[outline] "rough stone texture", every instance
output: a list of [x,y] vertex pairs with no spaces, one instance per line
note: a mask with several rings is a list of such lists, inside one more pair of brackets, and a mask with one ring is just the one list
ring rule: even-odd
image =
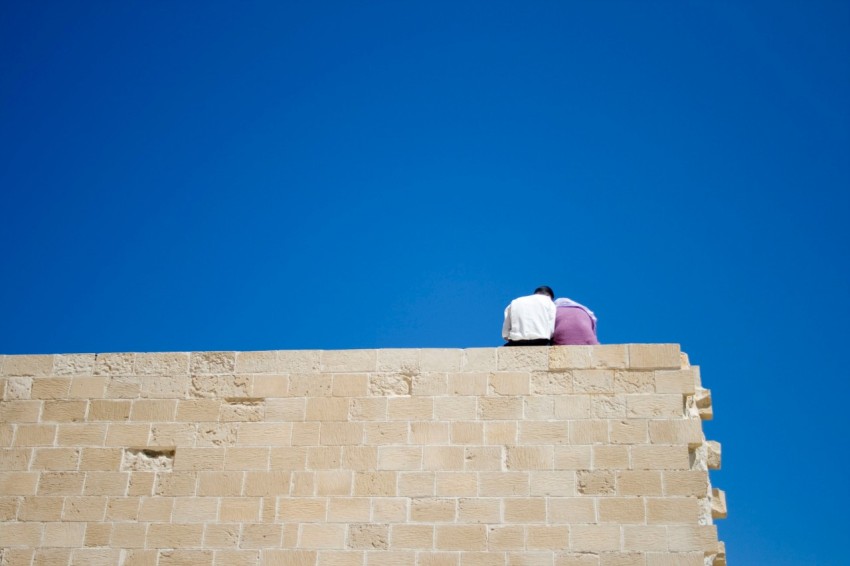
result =
[[699,370],[675,344],[511,348],[89,354],[0,357],[0,564],[249,565],[261,564],[462,566],[535,564],[597,566],[683,564],[724,566],[727,556],[712,521],[726,516],[726,494],[709,483],[709,470],[720,467],[720,444],[704,439],[701,420],[712,418],[711,393],[702,386]]

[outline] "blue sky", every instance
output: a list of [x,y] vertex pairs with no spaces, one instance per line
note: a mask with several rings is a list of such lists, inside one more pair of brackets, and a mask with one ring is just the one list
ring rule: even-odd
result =
[[724,469],[713,473],[713,484],[727,491],[730,518],[718,524],[733,564],[840,564],[848,525],[847,431],[841,392],[847,381],[850,148],[850,3],[835,1],[793,2],[437,2],[103,2],[4,2],[0,13],[0,353],[497,346],[503,309],[510,300],[544,283],[596,311],[602,342],[680,342],[713,392],[716,418],[705,430],[724,445]]

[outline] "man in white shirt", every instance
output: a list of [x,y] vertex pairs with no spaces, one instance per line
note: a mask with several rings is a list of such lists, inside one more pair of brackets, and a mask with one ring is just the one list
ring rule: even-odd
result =
[[506,346],[538,346],[549,345],[555,326],[556,308],[553,301],[555,295],[549,286],[541,286],[536,289],[533,295],[525,296],[513,300],[505,310],[502,336],[507,341]]

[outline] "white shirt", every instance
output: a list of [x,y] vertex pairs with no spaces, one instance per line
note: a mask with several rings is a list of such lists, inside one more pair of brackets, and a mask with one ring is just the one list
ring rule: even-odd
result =
[[547,295],[536,294],[517,298],[512,301],[505,311],[505,317],[502,332],[503,339],[512,341],[521,340],[550,339],[554,331],[556,308],[553,302]]

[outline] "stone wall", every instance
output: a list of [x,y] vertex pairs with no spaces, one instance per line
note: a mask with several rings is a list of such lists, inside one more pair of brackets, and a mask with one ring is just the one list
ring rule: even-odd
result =
[[710,397],[677,345],[628,345],[524,348],[160,353],[34,356],[0,356],[0,558],[2,564],[244,565],[267,564],[474,566],[484,565],[697,566],[726,564],[712,519],[725,516],[724,493],[711,488],[707,469],[719,467],[719,445],[704,440],[700,419],[711,418]]

